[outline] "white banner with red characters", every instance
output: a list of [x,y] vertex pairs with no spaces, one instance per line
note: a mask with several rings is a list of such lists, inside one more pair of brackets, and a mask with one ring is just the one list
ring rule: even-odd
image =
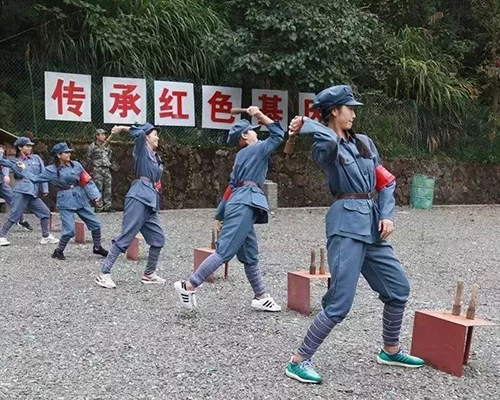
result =
[[195,127],[195,109],[194,86],[192,83],[186,83],[163,81],[154,81],[155,112],[155,125],[160,126],[182,126]]
[[[287,130],[288,124],[288,91],[270,90],[252,89],[252,105],[260,108],[262,112],[274,121],[280,123],[283,129]],[[254,117],[251,123],[255,125],[259,122]],[[267,130],[264,125],[261,130]]]
[[240,108],[242,100],[242,89],[238,88],[213,86],[202,86],[202,93],[203,103],[202,112],[202,128],[217,129],[230,129],[232,125],[240,119],[240,115],[232,115],[230,112],[231,108]]
[[104,123],[126,124],[141,123],[146,122],[147,114],[146,79],[136,79],[112,77],[103,77],[103,89]]
[[312,119],[319,120],[320,118],[320,113],[318,109],[312,108],[313,102],[315,95],[314,93],[299,93],[299,115],[308,117]]
[[45,116],[46,120],[59,120],[89,122],[91,121],[91,76],[89,75],[58,73],[45,71]]

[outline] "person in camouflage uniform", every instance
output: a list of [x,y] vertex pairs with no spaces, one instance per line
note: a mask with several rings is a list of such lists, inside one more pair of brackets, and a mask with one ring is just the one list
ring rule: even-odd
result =
[[112,132],[108,137],[104,129],[98,129],[96,132],[96,141],[90,144],[88,149],[87,156],[89,167],[93,169],[92,177],[102,196],[102,201],[100,206],[96,206],[96,211],[102,211],[107,212],[112,211],[111,207],[112,197],[112,185],[111,164],[112,150],[109,144],[113,136]]

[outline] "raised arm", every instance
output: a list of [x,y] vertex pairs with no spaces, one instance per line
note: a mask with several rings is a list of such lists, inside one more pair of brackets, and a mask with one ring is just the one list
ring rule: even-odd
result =
[[57,173],[49,168],[45,168],[40,174],[34,174],[26,169],[26,166],[22,163],[17,164],[12,168],[15,173],[29,180],[34,183],[38,184],[43,183],[50,182],[52,181],[57,184],[63,185],[57,181]]
[[16,162],[12,160],[6,158],[5,155],[3,147],[0,147],[0,166],[4,167],[5,168],[9,168],[13,170],[16,165]]
[[339,139],[335,132],[331,129],[322,124],[307,117],[296,116],[291,122],[289,126],[289,135],[292,149],[293,149],[295,138],[299,135],[312,137],[314,141],[312,149],[312,158],[324,168],[334,161]]
[[138,156],[147,152],[146,141],[146,134],[144,130],[139,127],[133,126],[129,128],[129,133],[131,137],[134,140],[135,144],[134,153],[137,157]]
[[265,115],[257,106],[252,106],[247,109],[247,113],[251,116],[257,118],[258,122],[263,125],[266,125],[270,135],[266,140],[262,141],[262,148],[266,156],[270,154],[277,149],[282,142],[284,138],[284,131],[279,123],[274,121],[270,118]]
[[107,146],[109,145],[111,141],[117,133],[116,131],[111,130],[110,134],[108,136],[105,141],[104,140],[103,146]]

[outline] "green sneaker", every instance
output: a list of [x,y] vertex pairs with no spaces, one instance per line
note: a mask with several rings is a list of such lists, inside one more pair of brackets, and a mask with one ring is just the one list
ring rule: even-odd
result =
[[377,356],[377,362],[380,364],[388,365],[405,367],[410,368],[421,368],[424,364],[424,360],[418,357],[412,356],[401,348],[398,352],[394,354],[389,354],[382,349]]
[[305,383],[319,384],[322,382],[322,378],[314,369],[313,363],[311,359],[305,359],[301,362],[297,363],[292,362],[292,359],[288,364],[285,373],[287,376],[300,382]]

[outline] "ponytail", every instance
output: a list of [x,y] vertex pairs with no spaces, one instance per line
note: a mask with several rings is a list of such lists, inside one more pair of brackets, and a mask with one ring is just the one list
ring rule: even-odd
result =
[[[360,155],[365,158],[371,158],[372,156],[371,152],[367,145],[363,141],[356,137],[355,131],[351,129],[346,132],[353,140],[355,143],[358,151]],[[332,112],[335,108],[339,109],[343,105],[336,105],[326,108],[320,110],[321,114],[320,118],[320,122],[327,127],[332,117]],[[344,165],[345,161],[343,157],[339,155],[340,164]]]
[[57,174],[57,178],[59,181],[60,177],[60,172],[61,164],[59,159],[57,155],[54,155],[54,165],[56,166]]

